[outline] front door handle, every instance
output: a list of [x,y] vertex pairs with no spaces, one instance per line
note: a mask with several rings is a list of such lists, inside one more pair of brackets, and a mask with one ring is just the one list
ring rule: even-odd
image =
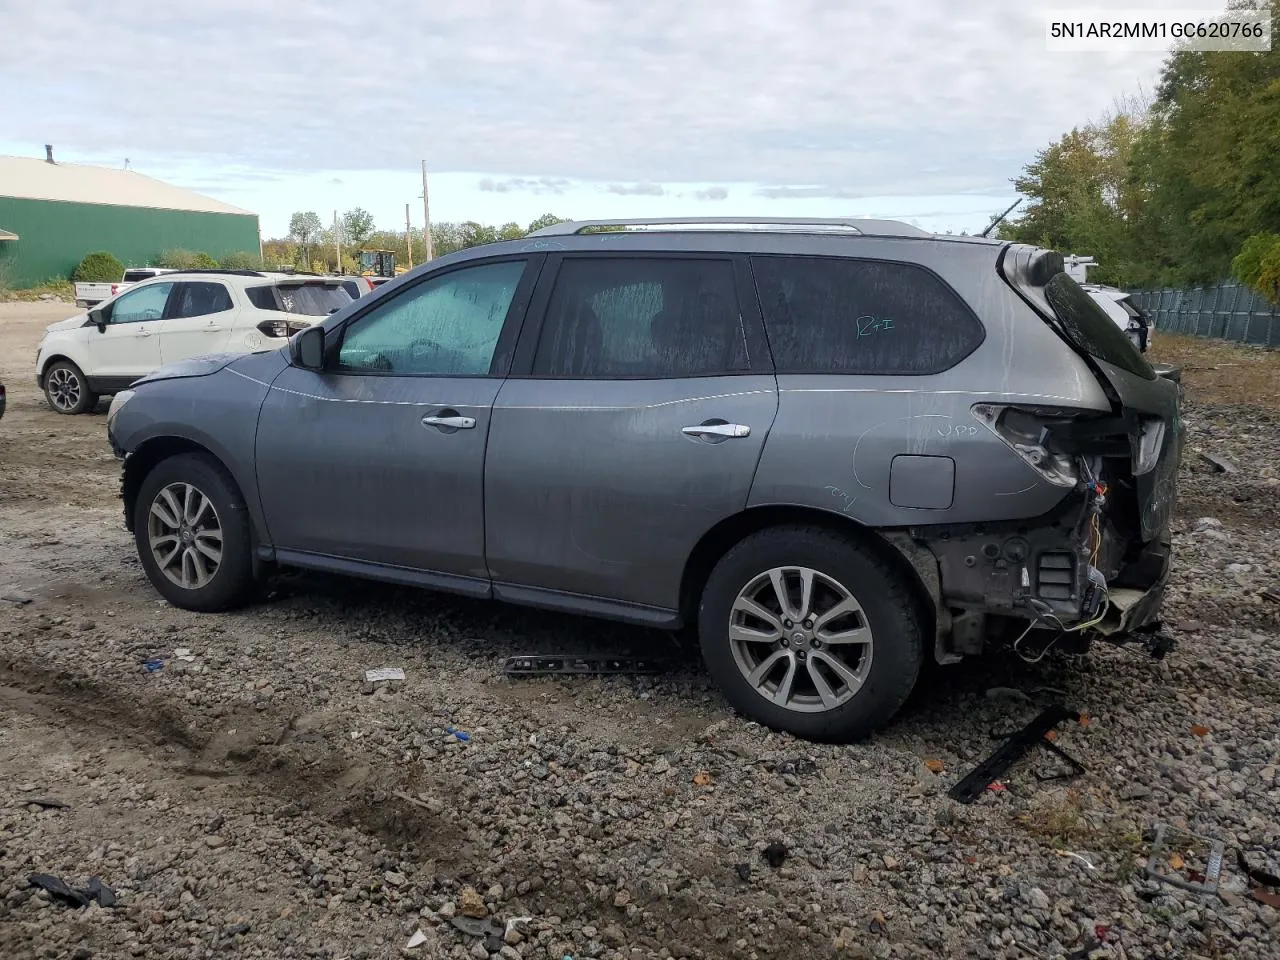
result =
[[139,337],[147,337],[151,336],[150,332],[144,328],[138,328],[135,334]]
[[421,421],[424,425],[447,429],[473,429],[476,425],[476,421],[473,417],[459,416],[424,416]]
[[699,437],[742,438],[749,437],[751,432],[749,425],[741,424],[716,422],[692,426],[684,426],[681,432],[688,436]]

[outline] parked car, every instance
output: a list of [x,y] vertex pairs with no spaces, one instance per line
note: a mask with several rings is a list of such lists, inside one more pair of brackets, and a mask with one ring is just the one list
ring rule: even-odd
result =
[[1134,304],[1131,296],[1128,292],[1121,289],[1098,284],[1086,284],[1081,285],[1141,352],[1146,352],[1149,344],[1149,332],[1151,324],[1148,315]]
[[126,268],[119,282],[79,282],[74,284],[75,305],[85,307],[92,306],[116,295],[135,283],[174,271],[168,268],[155,267]]
[[229,270],[172,271],[139,282],[87,312],[48,326],[36,357],[36,378],[51,408],[60,413],[77,414],[93,409],[101,395],[113,394],[163,365],[204,354],[268,349],[351,302],[339,279]]
[[278,351],[190,360],[158,370],[112,400],[108,437],[123,466],[123,510],[149,581],[175,607],[212,612],[244,604],[273,565],[337,572],[669,629],[695,626],[708,669],[732,705],[758,722],[816,740],[857,737],[888,721],[905,701],[927,656],[948,663],[1002,636],[1038,651],[1062,639],[1124,633],[1155,622],[1169,569],[1170,525],[1183,432],[1176,385],[1158,374],[1063,268],[1060,254],[1003,241],[937,236],[892,221],[712,221],[561,223],[526,238],[464,250],[420,266],[296,335]]

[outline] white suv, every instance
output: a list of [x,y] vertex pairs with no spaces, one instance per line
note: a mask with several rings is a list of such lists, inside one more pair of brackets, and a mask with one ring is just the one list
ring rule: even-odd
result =
[[216,353],[246,353],[277,346],[295,332],[321,320],[352,301],[339,278],[247,271],[194,270],[168,273],[138,282],[90,310],[49,326],[37,350],[37,381],[53,411],[73,415],[94,409],[99,397],[123,390],[133,381],[165,365],[193,357]]

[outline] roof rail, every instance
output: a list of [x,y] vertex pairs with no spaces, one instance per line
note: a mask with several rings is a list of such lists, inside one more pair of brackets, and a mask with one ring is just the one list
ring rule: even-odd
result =
[[[183,269],[180,268],[167,271],[171,273],[190,274],[206,274],[227,275],[261,277],[266,274],[259,271],[244,269],[202,268],[197,268]],[[167,274],[160,274],[157,276],[164,276]]]
[[567,236],[589,232],[673,230],[756,230],[768,232],[827,233],[862,235],[912,237],[933,236],[929,232],[900,221],[876,219],[836,218],[729,217],[673,217],[657,219],[648,218],[571,221],[550,225],[527,235],[533,237]]

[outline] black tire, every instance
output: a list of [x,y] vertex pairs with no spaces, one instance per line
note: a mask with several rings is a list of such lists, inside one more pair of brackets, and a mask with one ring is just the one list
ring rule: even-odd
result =
[[79,368],[71,361],[59,360],[49,365],[43,376],[43,382],[46,401],[51,409],[60,414],[73,415],[82,414],[95,408],[100,397],[90,390],[87,379]]
[[[772,527],[748,536],[728,551],[714,568],[703,590],[698,615],[700,643],[707,668],[732,706],[743,715],[773,729],[819,742],[847,742],[865,737],[887,722],[906,702],[921,669],[924,648],[921,610],[909,585],[893,567],[873,551],[840,533],[816,526]],[[843,703],[814,713],[780,706],[758,691],[739,666],[730,637],[730,617],[739,594],[771,568],[806,567],[845,586],[863,610],[846,623],[862,623],[872,631],[871,657],[860,686]],[[816,687],[797,663],[794,683]],[[779,650],[781,642],[774,646],[751,644],[748,650]],[[850,651],[863,648],[827,646],[823,652]],[[827,680],[837,676],[826,668],[819,668]],[[785,671],[787,659],[779,661]]]
[[[250,521],[244,500],[230,474],[211,456],[203,454],[182,454],[159,462],[146,476],[140,486],[134,510],[134,536],[139,557],[150,582],[168,602],[179,608],[201,612],[218,612],[242,606],[253,596],[255,588]],[[164,533],[168,526],[161,518],[156,521],[160,529],[152,531],[152,506],[162,497],[163,512],[173,516],[164,497],[166,489],[174,498],[181,495],[173,485],[186,484],[208,500],[221,535],[220,559],[205,583],[197,585],[192,574],[192,586],[185,587],[165,573],[150,541],[152,532]],[[168,569],[178,575],[186,575],[189,563],[200,562],[207,575],[210,563],[207,554],[190,558],[178,557],[178,571],[170,564]],[[208,535],[205,531],[195,534],[194,541]]]

